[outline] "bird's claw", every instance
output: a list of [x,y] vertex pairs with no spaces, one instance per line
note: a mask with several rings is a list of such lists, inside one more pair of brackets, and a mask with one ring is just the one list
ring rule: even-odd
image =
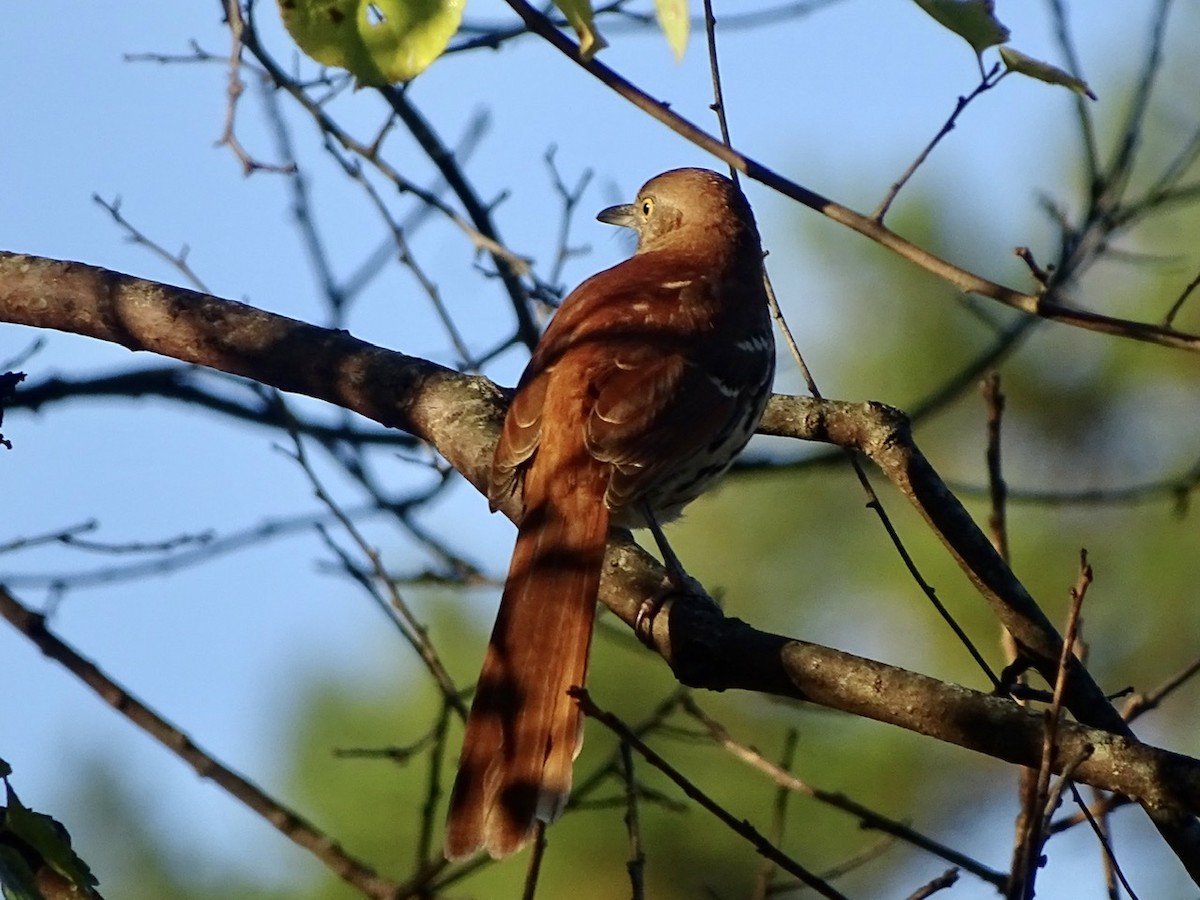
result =
[[653,635],[654,621],[668,599],[689,596],[705,596],[704,587],[694,578],[681,570],[665,574],[659,587],[648,597],[641,601],[633,623],[634,631],[640,641],[647,646],[653,648],[654,644]]

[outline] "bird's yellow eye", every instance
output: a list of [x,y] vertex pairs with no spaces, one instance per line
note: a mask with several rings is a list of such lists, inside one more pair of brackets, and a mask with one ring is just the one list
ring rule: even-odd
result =
[[646,196],[641,203],[641,212],[643,216],[648,218],[652,213],[654,206],[653,200]]

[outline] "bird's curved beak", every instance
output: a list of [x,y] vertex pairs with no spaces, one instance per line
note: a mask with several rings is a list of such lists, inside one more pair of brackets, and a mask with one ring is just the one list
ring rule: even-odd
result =
[[636,207],[632,203],[607,207],[597,214],[596,219],[606,224],[636,229],[637,223]]

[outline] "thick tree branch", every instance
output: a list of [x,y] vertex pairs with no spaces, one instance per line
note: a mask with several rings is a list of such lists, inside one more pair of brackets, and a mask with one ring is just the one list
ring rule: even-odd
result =
[[[875,403],[858,404],[776,396],[760,428],[763,433],[794,437],[801,430],[807,438],[857,450],[869,457],[912,504],[958,562],[991,607],[1003,626],[1011,633],[1028,660],[1050,685],[1056,680],[1062,643],[1060,636],[997,551],[916,446],[906,417],[896,409]],[[1083,722],[1122,734],[1127,725],[1100,689],[1072,655],[1068,677],[1068,708]]]
[[[0,321],[72,332],[206,366],[327,401],[430,442],[473,485],[483,484],[504,407],[504,392],[484,378],[465,375],[331,331],[229,301],[80,264],[0,252]],[[654,621],[654,644],[683,682],[715,689],[735,687],[797,697],[874,718],[1019,764],[1036,764],[1041,750],[1041,720],[1010,703],[829,649],[759,632],[696,599],[674,604]],[[764,431],[855,448],[870,457],[921,512],[1043,675],[1052,682],[1062,639],[913,443],[904,416],[885,406],[775,397],[764,422]],[[1200,831],[1193,817],[1200,808],[1200,762],[1139,744],[1083,667],[1073,660],[1065,705],[1090,728],[1066,729],[1056,767],[1090,743],[1095,750],[1076,775],[1081,780],[1131,795],[1142,803],[1194,878],[1200,879]],[[652,559],[626,537],[615,534],[607,555],[600,599],[630,625],[643,599],[661,589],[663,574]]]

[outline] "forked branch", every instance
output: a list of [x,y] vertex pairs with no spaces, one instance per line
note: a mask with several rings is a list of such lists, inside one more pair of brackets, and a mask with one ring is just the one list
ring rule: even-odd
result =
[[[470,483],[482,484],[505,405],[503,391],[483,377],[465,375],[331,331],[225,300],[80,264],[0,253],[0,321],[72,332],[244,376],[280,389],[323,399],[430,442]],[[1042,719],[1004,700],[826,648],[760,632],[698,599],[673,605],[654,622],[654,644],[684,683],[716,689],[739,688],[797,697],[887,722],[1022,765],[1037,765],[1042,750]],[[1045,678],[1053,679],[1062,645],[1060,636],[912,441],[904,416],[886,406],[776,396],[763,423],[766,432],[850,447],[865,453],[920,511]],[[1071,656],[1063,702],[1084,725],[1061,728],[1056,772],[1089,744],[1094,752],[1075,770],[1076,779],[1138,798],[1194,878],[1200,880],[1200,831],[1193,816],[1200,810],[1200,763],[1139,743],[1083,667]],[[659,591],[664,573],[633,541],[618,535],[609,543],[600,600],[632,626],[643,599]]]

